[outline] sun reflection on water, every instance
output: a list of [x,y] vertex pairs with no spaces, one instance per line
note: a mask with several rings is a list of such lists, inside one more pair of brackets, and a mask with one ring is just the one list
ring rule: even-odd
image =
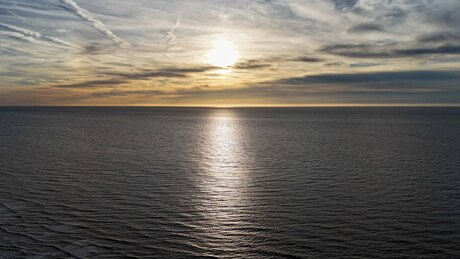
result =
[[207,235],[211,236],[213,240],[216,238],[221,241],[214,245],[226,250],[240,253],[243,239],[249,239],[248,235],[243,229],[251,226],[248,209],[251,208],[247,195],[247,191],[249,187],[249,172],[247,169],[249,158],[246,153],[244,142],[245,138],[241,120],[238,116],[237,112],[231,110],[221,109],[215,111],[210,117],[205,134],[206,138],[206,147],[203,155],[202,190],[205,195],[203,201],[203,216],[206,220]]
[[209,140],[208,152],[206,156],[206,171],[211,180],[210,185],[213,194],[217,195],[221,201],[225,201],[229,203],[233,203],[242,198],[239,192],[244,182],[247,175],[245,171],[245,161],[243,146],[243,142],[244,138],[239,127],[239,121],[237,115],[230,110],[219,110],[210,118],[209,130],[208,134]]

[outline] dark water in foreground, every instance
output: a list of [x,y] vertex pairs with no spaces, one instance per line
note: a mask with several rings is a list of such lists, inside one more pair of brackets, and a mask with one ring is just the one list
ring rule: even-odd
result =
[[289,109],[205,109],[147,108],[0,108],[0,258],[38,256],[33,258],[67,257],[88,258],[120,257],[181,258],[197,256],[242,258],[329,257],[393,257],[460,258],[460,108],[321,108]]

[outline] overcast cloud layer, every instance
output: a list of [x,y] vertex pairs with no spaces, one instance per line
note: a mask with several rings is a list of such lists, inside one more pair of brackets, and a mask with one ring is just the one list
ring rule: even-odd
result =
[[[106,0],[0,0],[0,105],[305,105],[328,104],[434,104],[446,105],[460,104],[460,1],[456,0],[176,0],[132,0],[128,1]],[[225,71],[208,63],[206,56],[218,38],[224,38],[233,43],[239,54],[239,61]]]

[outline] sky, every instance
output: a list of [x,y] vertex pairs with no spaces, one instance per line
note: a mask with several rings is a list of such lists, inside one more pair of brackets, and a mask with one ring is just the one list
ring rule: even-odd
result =
[[0,105],[72,105],[241,106],[378,105],[460,105],[460,0],[132,0],[128,1],[104,0],[0,0]]

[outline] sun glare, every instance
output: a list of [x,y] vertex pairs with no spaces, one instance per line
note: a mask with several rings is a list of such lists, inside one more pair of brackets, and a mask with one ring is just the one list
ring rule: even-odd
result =
[[237,61],[239,57],[238,53],[233,43],[228,40],[223,38],[220,38],[215,41],[213,49],[209,52],[207,56],[208,62],[215,66],[225,68],[234,65]]

